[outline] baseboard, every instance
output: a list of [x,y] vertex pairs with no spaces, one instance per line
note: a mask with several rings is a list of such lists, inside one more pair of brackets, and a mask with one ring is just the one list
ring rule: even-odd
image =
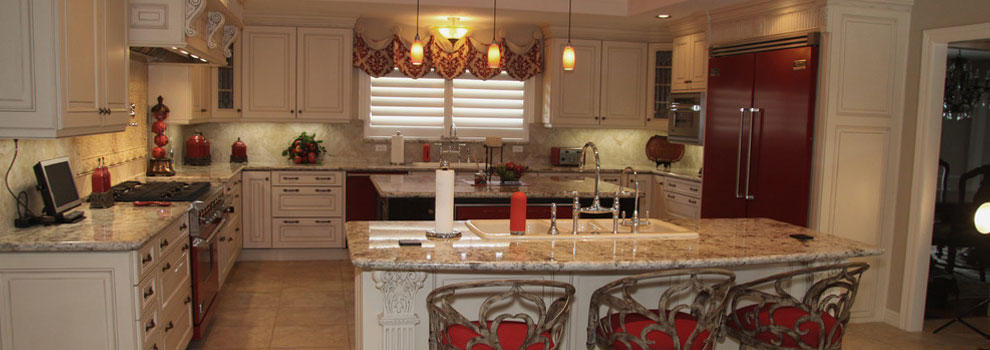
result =
[[883,322],[895,327],[901,328],[900,325],[901,321],[899,313],[900,312],[889,309],[884,309],[884,315]]
[[264,249],[243,249],[237,261],[287,261],[310,260],[345,260],[349,259],[348,250],[343,248],[307,249]]

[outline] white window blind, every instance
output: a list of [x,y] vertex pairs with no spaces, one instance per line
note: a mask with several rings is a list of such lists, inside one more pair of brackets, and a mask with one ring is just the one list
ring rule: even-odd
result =
[[527,82],[513,80],[504,73],[486,81],[478,79],[468,74],[450,81],[431,73],[422,78],[414,79],[396,73],[383,77],[370,77],[367,90],[368,116],[365,132],[367,137],[382,137],[392,135],[397,129],[408,137],[421,138],[438,138],[451,135],[451,126],[456,126],[456,137],[464,139],[481,139],[488,136],[498,136],[507,140],[528,141],[527,114]]

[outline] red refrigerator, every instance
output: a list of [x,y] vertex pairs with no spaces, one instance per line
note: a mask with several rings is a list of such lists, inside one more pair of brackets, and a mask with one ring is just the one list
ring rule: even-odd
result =
[[709,64],[708,91],[704,148],[704,170],[701,214],[703,218],[723,218],[766,217],[806,227],[808,217],[817,62],[817,46],[804,46],[761,52],[737,54],[711,58]]

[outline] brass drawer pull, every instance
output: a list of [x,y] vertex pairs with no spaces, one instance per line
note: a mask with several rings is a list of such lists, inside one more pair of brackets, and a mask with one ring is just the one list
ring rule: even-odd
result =
[[154,291],[152,287],[149,286],[148,288],[143,294],[144,299],[146,299],[151,296],[154,295]]
[[315,192],[322,193],[329,193],[334,191],[331,189],[316,189]]
[[142,259],[142,265],[144,265],[153,260],[151,253],[147,253]]
[[188,227],[189,226],[185,223],[184,222],[181,226],[180,224],[179,230],[182,231],[187,229]]
[[694,200],[690,199],[687,201],[691,204],[696,204],[698,203]]
[[184,244],[181,249],[181,251],[185,252],[186,251],[190,249],[189,244]]
[[283,189],[283,192],[298,192],[301,190],[297,189]]
[[315,180],[326,181],[332,180],[335,178],[333,177],[315,177]]
[[191,296],[188,296],[185,298],[183,303],[187,305],[191,303],[192,301],[192,300]]
[[283,223],[288,224],[298,224],[299,222],[299,220],[283,220]]
[[171,269],[172,265],[171,267],[170,263],[166,262],[165,266],[163,266],[162,271],[163,272],[167,271],[167,270]]
[[167,239],[163,239],[160,244],[160,248],[164,249],[165,248],[169,245],[169,243]]
[[165,332],[167,332],[173,328],[174,328],[173,322],[171,321],[169,321],[169,322],[164,329]]
[[282,179],[285,180],[299,180],[299,177],[296,176],[294,177],[283,176]]
[[221,236],[219,239],[220,242],[222,242],[226,241],[226,237]]
[[149,320],[148,324],[145,325],[145,332],[147,332],[152,329],[156,326],[155,322],[152,318],[152,320]]
[[689,187],[689,190],[693,192],[697,192],[700,190],[697,188],[693,187]]
[[324,224],[329,224],[333,222],[330,220],[315,220],[315,223]]

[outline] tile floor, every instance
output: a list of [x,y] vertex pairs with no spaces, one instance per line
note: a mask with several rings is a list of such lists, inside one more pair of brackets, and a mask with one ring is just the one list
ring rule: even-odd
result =
[[[267,261],[263,262],[238,262],[224,287],[214,322],[205,338],[190,345],[191,349],[352,349],[354,342],[354,313],[353,266],[346,261]],[[882,323],[859,324],[851,325],[844,341],[844,349],[861,350],[970,350],[990,349],[990,341],[957,324],[936,335],[930,334],[931,330],[945,321],[933,320],[925,323],[925,333],[907,333]],[[990,330],[990,318],[974,319],[978,327]]]

